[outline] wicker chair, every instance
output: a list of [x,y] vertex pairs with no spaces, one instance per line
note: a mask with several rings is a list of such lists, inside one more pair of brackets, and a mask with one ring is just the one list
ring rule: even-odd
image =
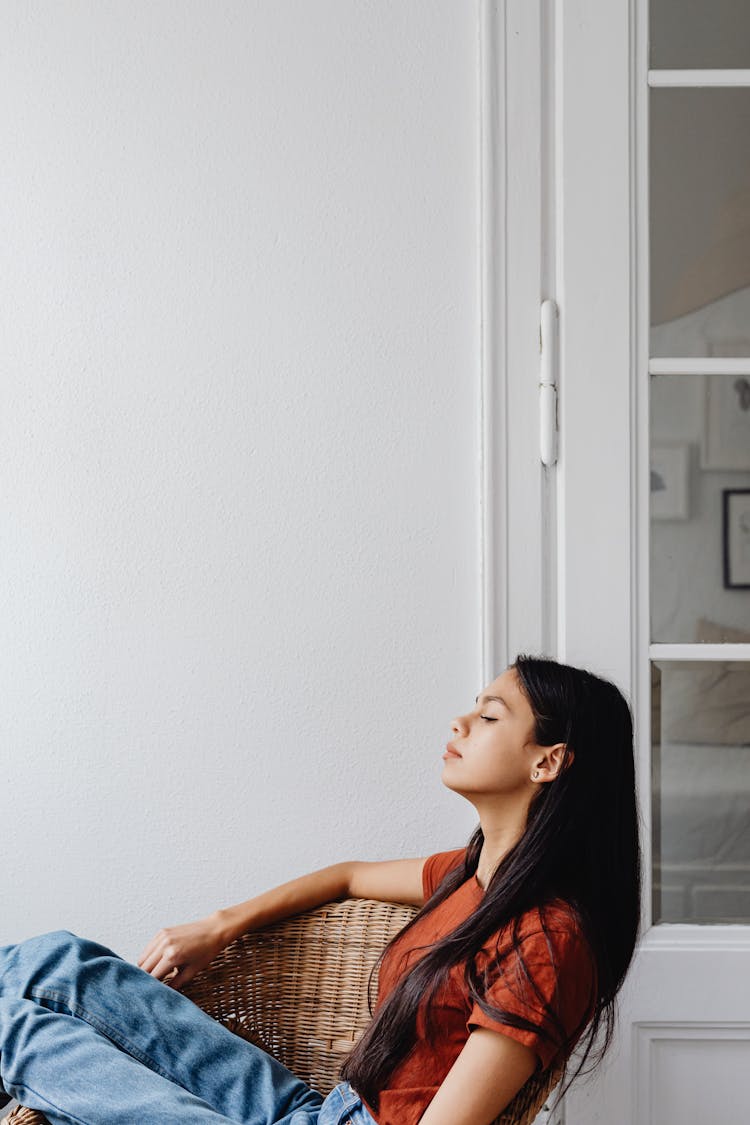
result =
[[[211,965],[183,988],[183,993],[234,1032],[259,1045],[282,1061],[291,1071],[325,1095],[337,1082],[340,1064],[368,1022],[367,988],[370,971],[382,948],[412,917],[416,908],[353,898],[319,907],[238,939],[221,952]],[[494,1125],[530,1125],[559,1079],[558,1070],[531,1077]],[[0,1125],[46,1125],[46,1117],[34,1110],[17,1106]]]

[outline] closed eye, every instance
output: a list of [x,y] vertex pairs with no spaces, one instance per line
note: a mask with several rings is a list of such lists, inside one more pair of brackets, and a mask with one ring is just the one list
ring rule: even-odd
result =
[[498,721],[498,719],[496,718],[491,717],[483,715],[479,716],[485,721],[492,722]]

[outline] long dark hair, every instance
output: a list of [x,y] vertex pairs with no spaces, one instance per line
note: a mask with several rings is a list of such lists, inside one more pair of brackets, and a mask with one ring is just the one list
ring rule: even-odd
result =
[[[526,911],[538,907],[544,928],[544,907],[557,897],[566,901],[576,913],[595,960],[597,981],[590,1022],[581,1043],[583,1050],[574,1076],[562,1084],[565,1090],[587,1064],[593,1068],[610,1046],[615,1022],[615,999],[632,959],[640,922],[640,853],[636,797],[632,716],[627,702],[616,685],[586,670],[520,653],[512,665],[535,718],[534,740],[542,746],[565,742],[567,762],[554,781],[541,786],[531,806],[523,835],[497,867],[476,910],[449,935],[427,948],[428,952],[401,978],[345,1061],[341,1074],[377,1111],[380,1091],[414,1044],[417,1010],[424,1002],[428,1036],[435,1031],[430,1016],[431,1002],[453,965],[464,964],[468,997],[503,1023],[549,1035],[545,1028],[489,1005],[474,959],[481,948],[498,930],[509,926],[513,951],[524,961],[518,936],[518,921]],[[464,862],[447,875],[428,902],[382,953],[380,959],[397,940],[476,872],[484,837],[479,826],[468,841]],[[559,1028],[565,1060],[584,1028],[567,1035]]]

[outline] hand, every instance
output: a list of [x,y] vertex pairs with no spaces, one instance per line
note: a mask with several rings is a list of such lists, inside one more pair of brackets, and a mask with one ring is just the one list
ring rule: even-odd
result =
[[187,983],[212,961],[228,942],[216,916],[212,915],[196,922],[160,929],[139,956],[137,963],[142,969],[171,987],[178,988]]

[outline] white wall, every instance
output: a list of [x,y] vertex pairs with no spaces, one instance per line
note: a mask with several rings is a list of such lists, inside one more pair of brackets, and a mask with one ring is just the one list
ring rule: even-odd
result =
[[178,0],[67,0],[57,3],[6,0],[0,11],[0,225],[0,482],[2,509],[0,604],[0,766],[4,796],[2,943],[59,926],[86,933],[134,958],[158,926],[188,920],[299,873],[339,859],[407,856],[461,844],[474,823],[472,809],[440,786],[441,755],[453,713],[467,707],[480,685],[478,563],[477,6],[444,0]]

